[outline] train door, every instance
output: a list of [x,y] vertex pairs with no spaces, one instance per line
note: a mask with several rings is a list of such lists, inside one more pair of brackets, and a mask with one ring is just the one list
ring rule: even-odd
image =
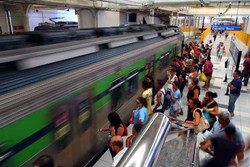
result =
[[178,56],[178,49],[177,44],[174,44],[172,50],[172,58],[176,58],[174,57]]
[[58,104],[52,108],[52,117],[54,129],[54,139],[57,151],[61,151],[62,150],[69,145],[73,138],[72,133],[72,127],[70,119],[71,116],[69,111],[70,111],[69,103],[66,101],[65,101]]
[[116,111],[123,103],[125,92],[124,85],[125,81],[124,77],[121,77],[117,79],[112,82],[111,87],[109,91],[111,92],[112,105],[111,106],[112,111]]
[[170,52],[168,51],[162,54],[161,55],[159,59],[159,64],[160,62],[159,66],[159,70],[158,68],[159,72],[160,73],[165,69],[167,68],[170,62],[169,57]]
[[126,89],[127,99],[132,98],[130,97],[134,96],[137,91],[138,87],[138,70],[132,70],[128,75],[126,81]]

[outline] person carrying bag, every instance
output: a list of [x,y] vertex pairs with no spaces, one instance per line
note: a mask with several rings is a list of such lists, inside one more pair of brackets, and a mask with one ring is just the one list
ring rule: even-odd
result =
[[197,134],[206,130],[210,127],[210,125],[206,118],[205,118],[203,113],[202,110],[203,109],[198,108],[196,109],[195,110],[193,113],[194,118],[196,116],[194,115],[196,111],[196,110],[200,110],[201,116],[198,126],[195,126],[194,130],[195,128],[195,131],[196,135]]

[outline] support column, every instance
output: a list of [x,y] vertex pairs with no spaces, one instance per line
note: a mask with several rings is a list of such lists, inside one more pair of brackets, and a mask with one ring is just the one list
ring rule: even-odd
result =
[[29,11],[32,5],[28,4],[21,4],[22,9],[23,7],[24,13],[24,30],[26,31],[30,31],[29,18]]
[[205,17],[204,15],[203,17],[202,24],[202,28],[201,33],[203,33],[204,29]]
[[171,12],[170,17],[170,21],[169,25],[172,26],[173,24],[173,12]]
[[154,24],[155,22],[154,13],[155,15],[155,9],[150,9],[150,14],[149,21],[150,19],[150,24]]
[[9,34],[13,34],[14,33],[13,28],[11,16],[10,10],[5,10],[7,21]]
[[250,34],[250,20],[249,15],[246,19],[244,27],[244,32],[247,32],[245,33]]
[[184,27],[186,30],[186,25],[187,17],[186,15],[184,18]]
[[190,33],[191,23],[191,16],[189,16],[188,19],[188,23],[189,33],[189,37],[192,35],[190,34],[191,32]]
[[78,27],[81,28],[93,28],[97,26],[96,21],[97,23],[96,13],[93,9],[83,8],[84,9],[79,9],[78,14]]
[[200,26],[200,21],[201,17],[198,17],[197,26],[198,29]]
[[178,26],[179,17],[179,13],[177,11],[176,18],[175,26]]

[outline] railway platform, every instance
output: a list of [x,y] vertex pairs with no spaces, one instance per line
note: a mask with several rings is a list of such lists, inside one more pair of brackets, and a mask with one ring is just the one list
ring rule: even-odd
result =
[[[215,99],[219,106],[219,110],[223,109],[227,109],[229,100],[229,96],[225,95],[227,88],[227,84],[232,80],[233,68],[233,59],[229,51],[231,39],[231,36],[229,36],[226,41],[224,36],[219,37],[213,42],[213,47],[211,55],[211,61],[213,64],[213,74],[210,87],[208,91],[216,92],[219,96]],[[178,137],[178,133],[170,133],[167,137],[161,150],[160,155],[157,161],[157,165],[162,166],[170,166],[174,165],[179,166],[183,166],[183,161],[188,162],[189,157],[185,155],[194,154],[194,148],[187,147],[187,145],[195,147],[196,139],[192,136],[182,138]],[[239,128],[242,133],[245,140],[249,140],[250,134],[250,125],[249,121],[250,115],[248,103],[250,102],[250,84],[247,86],[242,86],[241,94],[239,98],[236,102],[235,110],[235,114],[231,121]],[[95,163],[94,167],[101,167],[112,166],[112,158],[108,149],[99,160]],[[221,61],[218,60],[216,54],[216,48],[219,42],[223,42],[225,46],[226,50],[226,54]],[[187,90],[187,85],[183,92],[182,102],[184,107],[184,114],[179,116],[178,115],[178,119],[185,120],[187,113],[187,102],[186,98]],[[176,163],[173,158],[170,162],[171,157],[176,157],[177,154],[183,160]],[[212,39],[212,35],[210,33],[204,42],[205,45]],[[206,90],[201,89],[200,100],[205,96]],[[245,158],[250,158],[250,152],[245,152]],[[225,61],[229,60],[229,66],[226,70],[225,65]],[[129,136],[132,131],[132,125],[128,126]],[[206,156],[205,153],[200,152],[200,158]],[[187,43],[194,40],[199,41],[192,38],[185,41]],[[242,58],[239,70],[242,70],[243,59]],[[225,74],[227,74],[227,82],[225,82]],[[200,82],[199,84],[201,88],[203,84],[204,83]],[[165,115],[169,115],[168,111],[165,111]],[[126,137],[124,137],[124,141],[126,141]],[[195,166],[199,164],[193,164]]]

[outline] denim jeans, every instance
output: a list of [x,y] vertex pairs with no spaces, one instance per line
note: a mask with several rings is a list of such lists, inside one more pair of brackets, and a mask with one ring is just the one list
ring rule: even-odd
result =
[[229,101],[228,110],[230,113],[234,113],[235,105],[235,103],[239,96],[239,94],[230,94],[229,97]]

